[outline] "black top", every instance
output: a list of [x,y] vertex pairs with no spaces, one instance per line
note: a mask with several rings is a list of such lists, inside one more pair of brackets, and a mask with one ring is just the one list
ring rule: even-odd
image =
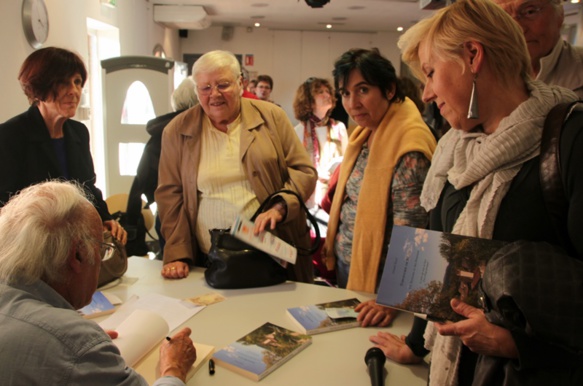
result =
[[[493,231],[493,239],[513,242],[520,240],[547,242],[556,245],[560,245],[543,200],[539,175],[539,156],[525,163],[512,182],[508,191],[501,203]],[[583,112],[574,112],[562,131],[560,147],[561,165],[561,176],[569,204],[568,223],[569,236],[576,252],[576,258],[583,259],[583,238],[579,235],[583,227],[583,132],[582,128]],[[565,368],[572,370],[583,367],[583,358],[559,348],[537,341],[523,334],[512,332],[520,357],[520,370],[516,370],[516,378],[521,380],[521,384],[545,384],[545,374],[552,378],[555,385],[573,383],[572,375]],[[451,232],[456,221],[467,203],[472,186],[456,190],[451,184],[446,183],[436,207],[430,212],[430,229],[440,231]],[[463,346],[459,374],[459,386],[472,385],[475,364],[478,356]],[[414,324],[406,342],[415,354],[419,356],[425,355],[423,333],[427,322],[423,319],[415,318]],[[503,373],[498,379],[502,382]]]
[[101,192],[95,185],[96,178],[89,145],[89,132],[84,124],[70,119],[65,122],[63,128],[68,174],[67,177],[60,166],[50,134],[37,106],[33,105],[25,112],[11,119],[0,125],[0,191],[0,206],[4,205],[13,194],[31,185],[55,178],[74,180],[82,185],[90,197],[103,222],[112,219]]
[[136,175],[130,189],[127,208],[128,218],[129,225],[136,225],[142,208],[142,193],[147,197],[148,204],[154,203],[155,199],[154,194],[158,184],[158,169],[161,151],[162,134],[165,127],[172,119],[185,110],[181,110],[157,117],[147,122],[146,126],[146,130],[151,136],[145,146],[138,166]]

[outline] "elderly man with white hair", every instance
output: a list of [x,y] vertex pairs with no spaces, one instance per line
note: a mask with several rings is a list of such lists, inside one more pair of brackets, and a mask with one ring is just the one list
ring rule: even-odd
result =
[[[83,319],[76,310],[89,303],[96,288],[102,260],[111,257],[114,246],[103,242],[103,226],[98,212],[86,197],[81,188],[69,182],[45,182],[25,188],[2,208],[0,214],[0,324],[4,332],[0,335],[0,372],[3,385],[148,385],[144,378],[127,366],[111,339],[118,335],[114,332],[104,332],[96,322]],[[185,328],[161,345],[159,369],[161,376],[154,385],[184,385],[187,371],[196,359],[196,352],[190,337],[190,329]]]

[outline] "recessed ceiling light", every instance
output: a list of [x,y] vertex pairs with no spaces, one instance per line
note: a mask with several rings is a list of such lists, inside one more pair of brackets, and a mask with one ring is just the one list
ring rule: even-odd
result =
[[400,26],[398,28],[397,26],[397,31],[399,31],[399,32],[403,31],[404,28]]
[[332,25],[331,24],[327,24],[326,27],[327,29],[331,29],[332,27]]
[[256,27],[260,27],[262,25],[258,22],[257,22],[253,25]]

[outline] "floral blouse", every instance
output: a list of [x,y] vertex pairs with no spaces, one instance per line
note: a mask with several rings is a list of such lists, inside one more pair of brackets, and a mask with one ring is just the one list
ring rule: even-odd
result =
[[[382,255],[378,273],[382,274],[392,230],[393,224],[425,228],[428,222],[428,214],[420,205],[420,196],[425,179],[431,163],[421,152],[411,152],[404,155],[400,160],[394,170],[391,186],[391,194],[388,209]],[[351,260],[353,234],[359,194],[370,151],[365,143],[346,184],[345,196],[340,215],[340,222],[334,245],[334,252],[337,258],[349,265]]]

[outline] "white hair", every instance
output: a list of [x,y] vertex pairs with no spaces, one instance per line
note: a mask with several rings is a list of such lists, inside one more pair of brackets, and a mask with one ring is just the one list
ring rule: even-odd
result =
[[0,281],[10,283],[19,280],[28,284],[38,280],[57,283],[62,282],[64,269],[71,249],[75,243],[79,243],[90,263],[94,263],[97,258],[94,246],[96,241],[92,234],[94,223],[88,214],[89,208],[93,207],[82,188],[73,182],[55,181],[42,182],[24,189],[10,199],[0,212]]
[[174,111],[183,110],[194,106],[198,103],[198,99],[195,92],[195,85],[193,79],[190,77],[186,77],[174,91],[171,98],[171,104]]
[[237,59],[234,54],[228,51],[218,50],[212,51],[203,54],[194,64],[192,70],[192,76],[196,85],[196,76],[200,73],[206,73],[224,69],[229,69],[235,79],[240,80],[241,74],[241,67]]

